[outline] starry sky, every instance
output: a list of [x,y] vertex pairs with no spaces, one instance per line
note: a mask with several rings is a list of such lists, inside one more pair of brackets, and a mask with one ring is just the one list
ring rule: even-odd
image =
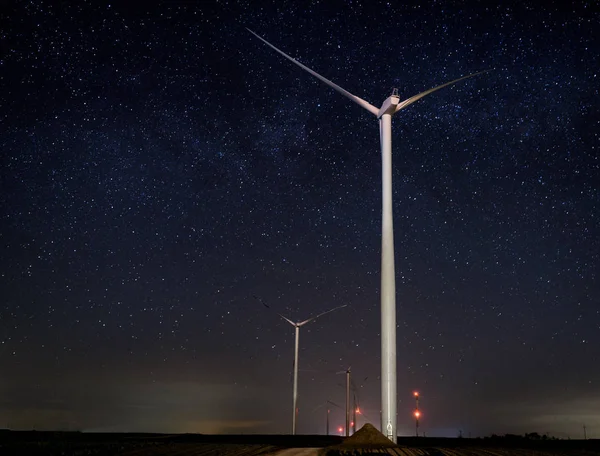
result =
[[[421,428],[429,437],[534,432],[576,438],[600,436],[600,254],[599,133],[600,129],[598,9],[597,2],[475,2],[246,1],[68,2],[8,0],[0,5],[0,428],[225,433],[289,433],[291,428],[294,329],[276,314],[300,321],[337,306],[348,305],[301,328],[298,433],[325,433],[325,401],[345,404],[344,371],[350,365],[364,421],[379,426],[381,165],[377,119],[276,53],[249,33],[246,26],[314,70],[378,107],[397,87],[402,99],[472,72],[494,70],[434,93],[393,118],[393,181],[397,294],[398,434],[414,433],[412,391],[421,391]],[[344,423],[343,410],[332,407],[332,428]]]

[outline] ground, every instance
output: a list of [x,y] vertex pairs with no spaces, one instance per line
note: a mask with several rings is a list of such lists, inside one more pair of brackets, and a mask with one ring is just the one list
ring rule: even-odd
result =
[[364,456],[389,454],[399,456],[572,456],[585,456],[600,455],[600,440],[568,440],[549,441],[470,439],[400,438],[398,447],[384,448],[372,443],[367,444],[336,436],[299,436],[279,435],[215,436],[194,434],[176,435],[146,434],[97,434],[54,432],[28,432],[0,431],[0,455],[5,456],[21,455],[102,456],[116,455],[135,456],[265,456],[269,455],[284,456]]

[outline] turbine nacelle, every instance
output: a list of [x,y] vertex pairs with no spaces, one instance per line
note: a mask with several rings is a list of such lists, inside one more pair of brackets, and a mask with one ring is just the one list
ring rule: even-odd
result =
[[377,118],[381,118],[383,115],[388,114],[392,115],[397,112],[397,108],[400,102],[400,98],[397,94],[397,90],[395,89],[393,94],[384,101],[377,115]]

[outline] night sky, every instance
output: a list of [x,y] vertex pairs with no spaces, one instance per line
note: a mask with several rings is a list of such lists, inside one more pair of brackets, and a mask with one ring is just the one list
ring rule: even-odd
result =
[[[571,438],[600,437],[600,98],[600,14],[597,2],[507,2],[497,7],[488,2],[286,2],[64,2],[8,0],[0,8],[0,428],[225,433],[287,433],[291,431],[293,328],[276,314],[300,321],[333,307],[348,305],[301,328],[298,433],[325,433],[325,400],[345,404],[344,375],[335,374],[351,366],[363,417],[379,427],[381,168],[377,119],[276,53],[246,30],[246,26],[319,73],[378,107],[396,86],[402,99],[467,74],[488,69],[494,70],[434,93],[393,117],[393,177],[397,299],[399,435],[414,433],[412,390],[421,391],[421,430],[431,437],[536,432]],[[332,408],[332,427],[344,424],[343,410]]]

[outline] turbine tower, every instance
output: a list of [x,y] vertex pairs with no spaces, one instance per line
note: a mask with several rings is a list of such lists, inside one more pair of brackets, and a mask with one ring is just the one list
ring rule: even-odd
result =
[[324,406],[326,406],[326,410],[327,414],[326,419],[326,435],[329,436],[330,434],[330,412],[331,410],[329,406],[330,404],[338,408],[342,409],[342,407],[331,401],[327,399],[324,403],[316,407],[313,411],[313,413],[317,411],[319,409]]
[[428,90],[401,101],[398,95],[398,90],[394,89],[391,95],[383,103],[379,109],[357,96],[352,94],[304,65],[274,46],[251,30],[247,29],[252,34],[281,55],[377,117],[379,122],[382,164],[382,226],[381,259],[381,382],[382,405],[381,431],[393,442],[397,442],[397,428],[396,329],[395,276],[392,198],[392,170],[391,119],[393,115],[424,97],[440,89],[465,79],[484,73],[488,70],[468,75],[454,80]]
[[[347,306],[346,304],[326,311],[308,319],[300,322],[295,322],[278,313],[276,314],[296,328],[295,329],[295,345],[294,368],[293,395],[293,410],[292,431],[292,435],[296,435],[297,419],[297,402],[298,368],[299,338],[300,328],[310,322],[326,314]],[[264,303],[261,299],[256,296],[253,296],[258,300],[266,307],[270,310],[270,306]]]

